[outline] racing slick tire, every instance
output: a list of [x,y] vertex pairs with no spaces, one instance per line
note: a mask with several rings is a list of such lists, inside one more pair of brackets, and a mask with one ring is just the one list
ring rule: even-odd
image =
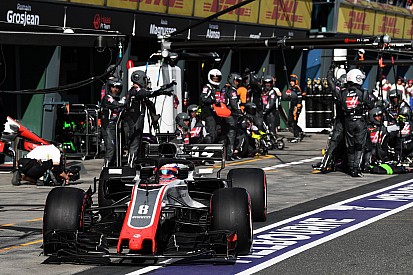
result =
[[80,230],[83,228],[82,221],[82,217],[84,208],[85,196],[85,192],[81,189],[69,187],[56,187],[50,191],[47,197],[44,210],[43,223],[43,250],[45,255],[55,254],[61,247],[61,242],[59,242],[59,237],[53,234],[55,230],[72,231]]
[[[109,177],[108,169],[104,168],[101,173],[99,178],[98,191],[98,203],[99,207],[102,207],[109,206],[113,205],[114,201],[113,199],[107,198],[105,197],[107,185],[106,181]],[[111,213],[113,211],[109,210],[100,210],[101,216],[105,216]]]
[[21,172],[19,170],[15,170],[13,173],[11,181],[12,185],[17,186],[21,185]]
[[237,233],[237,255],[247,255],[251,250],[253,234],[250,201],[248,194],[244,188],[222,188],[224,189],[219,189],[214,192],[211,198],[211,224],[213,230],[229,230]]
[[238,187],[245,188],[249,194],[251,199],[252,211],[251,209],[253,222],[262,222],[266,221],[267,215],[267,191],[266,176],[263,170],[258,168],[237,168],[229,171],[227,178],[230,182],[230,187]]
[[281,150],[283,150],[285,146],[285,144],[283,140],[281,139],[277,139],[275,145],[276,149]]

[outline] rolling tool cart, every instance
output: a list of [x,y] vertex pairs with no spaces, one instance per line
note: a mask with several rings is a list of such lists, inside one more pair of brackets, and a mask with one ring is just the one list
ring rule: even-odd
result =
[[98,121],[100,109],[98,105],[78,104],[71,104],[66,107],[67,109],[64,115],[62,137],[63,141],[62,142],[67,158],[80,158],[84,160],[87,158],[94,158],[99,154],[100,140],[100,135]]

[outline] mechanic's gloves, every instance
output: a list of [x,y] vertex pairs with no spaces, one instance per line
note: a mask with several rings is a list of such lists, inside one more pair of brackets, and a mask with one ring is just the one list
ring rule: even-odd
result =
[[172,96],[173,94],[173,90],[168,90],[175,85],[177,85],[176,81],[175,80],[171,80],[173,81],[167,84],[162,85],[159,90],[156,91],[160,94],[158,95],[163,95]]
[[136,89],[134,89],[130,91],[129,94],[131,97],[134,97],[138,95],[138,90]]
[[406,117],[402,115],[398,115],[397,120],[398,124],[400,127],[404,126],[406,119]]
[[160,95],[172,96],[173,94],[173,90],[166,90],[160,89],[159,92]]
[[174,86],[175,85],[177,85],[177,82],[175,80],[171,80],[173,81],[167,84],[162,85],[160,88],[162,90],[166,90]]

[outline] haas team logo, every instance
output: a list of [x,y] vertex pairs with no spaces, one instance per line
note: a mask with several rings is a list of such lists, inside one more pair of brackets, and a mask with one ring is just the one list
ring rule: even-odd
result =
[[111,17],[105,16],[102,14],[96,13],[93,20],[93,25],[94,29],[99,30],[99,29],[106,30],[110,30],[111,28]]
[[348,96],[346,99],[347,110],[348,109],[355,109],[359,104],[358,96]]
[[100,14],[96,14],[94,18],[93,25],[94,25],[94,29],[98,30],[99,28],[100,30],[101,21]]

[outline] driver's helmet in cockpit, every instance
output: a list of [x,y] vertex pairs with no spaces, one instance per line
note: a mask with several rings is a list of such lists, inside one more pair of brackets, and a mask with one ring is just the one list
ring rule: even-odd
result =
[[177,178],[178,170],[178,166],[175,164],[166,164],[161,167],[159,171],[160,175],[160,180],[172,180]]

